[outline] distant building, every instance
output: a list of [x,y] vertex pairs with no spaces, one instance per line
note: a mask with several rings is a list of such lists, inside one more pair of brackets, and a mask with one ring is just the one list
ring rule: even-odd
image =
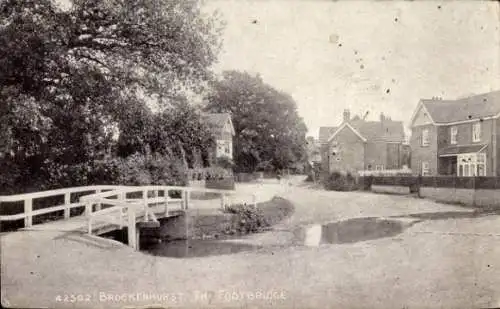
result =
[[500,176],[500,162],[499,158],[500,146],[500,91],[487,93],[454,100],[444,100],[440,98],[424,99],[420,100],[411,119],[411,125],[412,133],[410,141],[412,152],[412,169],[415,174],[428,175],[488,176]]
[[212,148],[210,156],[212,159],[217,158],[226,157],[232,160],[233,158],[233,139],[235,132],[230,113],[210,113],[208,114],[203,114],[202,119],[210,128],[214,138],[215,142]]
[[316,138],[309,136],[311,137],[307,137],[306,142],[307,140],[307,149],[308,161],[313,164],[321,164],[320,145],[319,140],[315,139]]
[[349,172],[353,173],[358,171],[367,170],[375,170],[398,169],[405,165],[403,161],[403,154],[406,146],[403,145],[404,139],[404,130],[402,121],[394,121],[382,114],[380,116],[380,121],[366,121],[358,116],[351,118],[349,110],[345,110],[343,116],[343,122],[337,127],[324,127],[320,128],[320,141],[322,144],[321,158],[323,171],[331,172],[336,171]]

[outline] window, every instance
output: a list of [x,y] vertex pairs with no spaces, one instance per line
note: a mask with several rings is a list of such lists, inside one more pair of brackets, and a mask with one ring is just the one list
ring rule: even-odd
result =
[[228,155],[231,153],[231,143],[228,141],[226,141],[224,149],[225,154],[229,154]]
[[486,154],[482,153],[476,155],[476,163],[477,171],[476,175],[479,176],[486,176]]
[[458,128],[456,126],[452,126],[450,129],[450,143],[453,144],[457,144],[457,140]]
[[217,145],[216,156],[219,157],[224,155],[226,147],[226,141],[224,140],[217,140]]
[[466,177],[479,176],[486,176],[486,154],[482,153],[478,154],[472,153],[470,154],[462,154],[457,156],[457,163],[459,167],[458,170],[458,176]]
[[421,145],[424,146],[428,146],[429,144],[429,129],[423,129],[422,132],[421,141]]
[[384,165],[376,165],[375,170],[378,171],[383,171],[384,169]]
[[422,170],[421,172],[422,176],[426,176],[430,175],[430,173],[429,162],[425,161],[421,163],[421,170]]
[[481,123],[479,122],[475,123],[474,123],[472,127],[472,141],[475,142],[479,142],[481,139]]
[[469,171],[469,165],[467,164],[465,165],[464,166],[464,175],[462,175],[467,177],[470,176]]

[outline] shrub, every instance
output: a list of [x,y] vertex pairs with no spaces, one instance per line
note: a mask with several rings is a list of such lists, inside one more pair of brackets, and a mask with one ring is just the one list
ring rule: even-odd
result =
[[224,157],[218,157],[215,161],[215,165],[220,167],[224,169],[232,169],[234,166],[234,162],[228,157],[222,156]]
[[187,175],[183,164],[178,160],[172,159],[167,156],[156,154],[149,154],[145,155],[136,153],[124,159],[120,159],[117,167],[118,171],[117,183],[125,185],[147,185],[151,184],[160,185],[175,185],[184,186],[187,182]]
[[343,191],[352,191],[357,189],[356,179],[349,173],[345,174],[338,172],[333,172],[324,179],[323,185],[326,190]]
[[267,221],[261,208],[254,208],[252,205],[240,204],[237,205],[232,205],[226,208],[226,212],[236,215],[233,218],[233,224],[232,226],[236,233],[241,234],[245,234],[257,232],[270,225]]
[[171,159],[170,157],[158,154],[142,154],[136,153],[125,158],[109,158],[102,160],[97,160],[71,165],[58,164],[54,162],[47,162],[43,168],[44,176],[44,180],[39,189],[47,189],[77,186],[104,184],[133,185],[185,185],[187,181],[184,166],[179,160]]

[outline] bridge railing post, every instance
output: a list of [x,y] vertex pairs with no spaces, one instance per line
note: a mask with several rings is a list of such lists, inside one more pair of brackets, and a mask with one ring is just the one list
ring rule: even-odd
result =
[[184,204],[184,209],[186,210],[188,209],[190,205],[189,206],[190,202],[190,191],[188,190],[184,190],[184,195],[185,199]]
[[[96,206],[96,211],[102,210],[101,209],[101,203],[97,203]],[[96,192],[97,193],[101,193],[102,191],[101,189],[97,189]]]
[[90,217],[92,213],[92,209],[93,203],[92,201],[87,201],[85,205],[85,215],[88,219]]
[[147,223],[149,221],[149,217],[148,200],[148,190],[146,189],[147,190],[143,190],[142,194],[143,196],[143,200],[144,218]]
[[224,210],[225,210],[226,199],[224,193],[221,193],[220,195],[221,209]]
[[87,217],[87,224],[88,234],[91,235],[92,233],[92,217],[91,215]]
[[165,210],[165,215],[167,218],[168,214],[168,206],[169,194],[168,189],[167,189],[163,191],[164,193]]
[[25,227],[31,227],[32,225],[32,200],[31,198],[29,199],[25,199],[24,202],[24,212],[26,216],[24,220],[24,223]]
[[128,221],[127,231],[128,241],[128,245],[134,249],[135,250],[137,250],[137,245],[136,224],[136,215],[135,204],[127,205]]
[[64,219],[69,219],[70,217],[70,209],[69,205],[71,202],[71,192],[66,192],[64,196],[64,203],[66,207],[65,206],[64,213]]

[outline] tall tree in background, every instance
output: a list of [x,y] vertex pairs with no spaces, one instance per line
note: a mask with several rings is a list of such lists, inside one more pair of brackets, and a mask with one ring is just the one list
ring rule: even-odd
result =
[[234,146],[235,162],[238,170],[248,172],[259,170],[278,170],[291,167],[297,163],[306,161],[306,136],[307,129],[302,119],[297,112],[296,103],[290,95],[275,89],[266,83],[258,76],[252,76],[246,72],[228,71],[223,73],[223,78],[213,83],[213,92],[208,98],[207,110],[213,112],[231,112],[236,133]]
[[[69,8],[63,9],[52,0],[5,0],[0,3],[0,166],[9,166],[8,171],[21,170],[31,179],[46,166],[61,166],[91,161],[103,156],[112,140],[109,128],[117,125],[122,133],[130,128],[131,111],[140,111],[148,122],[147,101],[153,98],[163,110],[175,102],[185,102],[185,92],[200,92],[211,76],[209,68],[215,59],[220,45],[217,20],[211,16],[203,16],[197,0],[73,0]],[[128,143],[139,147],[141,137],[134,136],[136,140]],[[137,129],[141,126],[135,122],[133,128]]]

